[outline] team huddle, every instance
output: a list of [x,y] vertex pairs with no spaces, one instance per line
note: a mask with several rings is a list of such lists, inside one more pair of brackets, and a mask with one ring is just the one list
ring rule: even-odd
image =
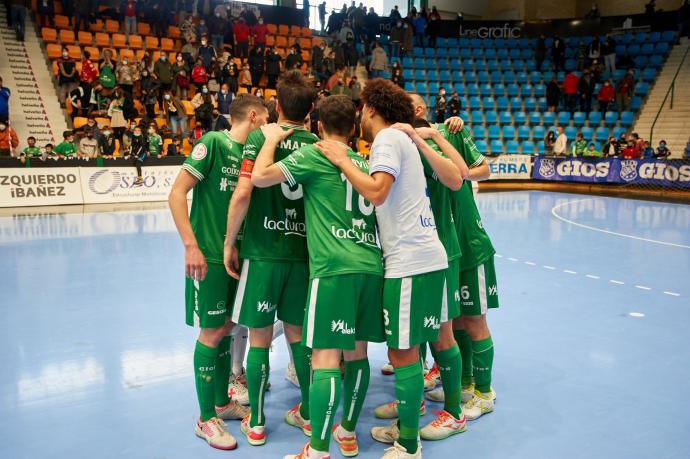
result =
[[[486,321],[487,309],[498,307],[494,251],[475,204],[470,181],[488,178],[488,165],[458,118],[434,127],[427,122],[424,99],[380,78],[368,81],[362,94],[361,137],[371,145],[368,159],[354,152],[347,143],[355,128],[356,109],[349,97],[333,95],[318,104],[318,137],[304,128],[315,103],[315,89],[299,72],[287,72],[277,86],[277,123],[267,124],[269,114],[262,100],[250,94],[240,95],[230,106],[232,125],[230,131],[207,133],[195,144],[174,185],[168,201],[185,249],[186,323],[201,328],[194,352],[195,381],[200,413],[194,432],[215,448],[231,450],[238,446],[222,420],[241,419],[240,429],[251,446],[266,444],[265,392],[269,387],[269,353],[276,320],[281,320],[301,394],[301,402],[286,413],[284,420],[310,438],[300,453],[284,456],[290,459],[328,458],[331,438],[345,457],[358,455],[356,427],[371,379],[366,343],[387,343],[389,362],[381,371],[394,375],[395,401],[375,408],[375,417],[394,421],[370,431],[375,440],[393,445],[382,453],[384,459],[422,458],[422,440],[441,440],[465,431],[468,422],[494,410],[495,396],[491,384],[494,347]],[[246,360],[246,399],[237,399],[229,382],[231,370],[231,335],[238,324],[249,328],[249,347]],[[420,429],[420,415],[426,412],[425,398],[444,404],[434,420]],[[427,345],[436,363],[425,369]],[[188,214],[187,193],[193,191],[192,209]],[[342,397],[342,418],[334,419]]]

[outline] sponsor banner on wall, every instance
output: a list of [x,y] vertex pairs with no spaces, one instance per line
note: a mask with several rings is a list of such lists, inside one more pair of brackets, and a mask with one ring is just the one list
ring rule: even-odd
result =
[[487,161],[491,172],[489,179],[530,179],[532,166],[531,161],[531,156],[527,155],[503,155],[496,157],[487,157]]
[[575,158],[545,158],[537,157],[533,169],[532,178],[543,180],[594,183],[607,183],[652,185],[672,187],[690,188],[690,162],[681,160],[632,159],[609,158],[597,160],[587,160]]
[[82,194],[80,180],[79,168],[0,168],[0,207],[14,207],[48,205],[82,204]]
[[142,168],[143,178],[143,184],[136,184],[137,177],[136,168],[130,167],[84,168],[80,169],[83,204],[128,202],[167,201],[173,183],[182,166],[151,166]]

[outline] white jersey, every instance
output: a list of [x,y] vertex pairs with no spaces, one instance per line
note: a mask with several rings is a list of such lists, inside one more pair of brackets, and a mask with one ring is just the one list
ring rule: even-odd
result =
[[397,129],[385,128],[378,133],[371,147],[369,173],[384,172],[392,175],[395,179],[386,201],[380,206],[376,207],[376,215],[384,260],[385,278],[401,278],[446,269],[448,265],[446,252],[438,237],[432,211],[422,164],[416,145],[405,133]]

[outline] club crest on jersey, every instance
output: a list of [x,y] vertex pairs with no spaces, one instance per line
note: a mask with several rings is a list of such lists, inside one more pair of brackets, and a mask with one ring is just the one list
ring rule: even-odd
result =
[[338,321],[333,320],[331,323],[331,332],[335,333],[339,333],[345,335],[351,335],[355,333],[354,327],[349,327],[347,323],[343,320],[336,320]]
[[206,146],[202,143],[198,143],[192,150],[191,155],[193,160],[199,161],[205,158],[207,154],[207,150]]
[[424,319],[424,325],[423,323],[424,328],[430,328],[435,330],[439,330],[441,326],[438,318],[434,316],[425,316]]

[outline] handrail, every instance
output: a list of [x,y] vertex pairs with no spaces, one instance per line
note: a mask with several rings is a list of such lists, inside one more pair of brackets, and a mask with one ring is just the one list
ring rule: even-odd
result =
[[653,146],[653,131],[657,121],[664,106],[669,95],[671,95],[670,104],[670,109],[673,110],[673,102],[675,87],[675,83],[678,75],[681,69],[690,50],[690,45],[686,49],[686,50],[675,74],[663,100],[655,117],[650,129],[649,143]]

